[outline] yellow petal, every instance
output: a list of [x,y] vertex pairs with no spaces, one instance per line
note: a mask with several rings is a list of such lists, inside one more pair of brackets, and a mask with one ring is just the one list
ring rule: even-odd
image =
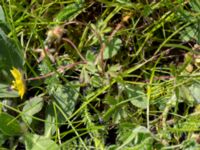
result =
[[11,69],[11,74],[13,75],[14,79],[12,82],[12,86],[11,87],[18,91],[18,93],[21,98],[22,99],[25,92],[26,88],[22,73],[17,69],[13,67],[12,71]]
[[15,79],[16,80],[21,78],[22,77],[21,72],[17,69],[13,67],[13,69],[11,71],[12,74]]

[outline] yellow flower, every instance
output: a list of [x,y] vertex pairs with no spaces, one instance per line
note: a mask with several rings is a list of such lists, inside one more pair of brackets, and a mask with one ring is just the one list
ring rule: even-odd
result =
[[13,68],[11,71],[12,75],[13,75],[14,79],[12,82],[12,88],[18,91],[19,94],[21,98],[22,99],[26,89],[25,84],[25,82],[23,78],[23,74],[17,69],[14,67]]

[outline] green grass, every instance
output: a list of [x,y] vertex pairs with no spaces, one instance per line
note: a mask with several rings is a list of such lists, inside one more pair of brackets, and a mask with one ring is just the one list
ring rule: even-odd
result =
[[[199,46],[200,41],[199,24],[200,4],[198,0],[185,1],[181,0],[174,1],[166,0],[159,1],[141,0],[134,1],[128,0],[95,0],[58,0],[52,1],[44,0],[22,1],[12,0],[0,0],[1,7],[0,12],[0,99],[0,148],[9,149],[29,149],[34,150],[53,149],[89,149],[102,150],[106,149],[113,150],[190,149],[199,149],[199,105],[200,101]],[[10,72],[13,66],[24,74],[23,80],[26,84],[26,92],[21,100],[17,90],[11,87],[13,78]]]

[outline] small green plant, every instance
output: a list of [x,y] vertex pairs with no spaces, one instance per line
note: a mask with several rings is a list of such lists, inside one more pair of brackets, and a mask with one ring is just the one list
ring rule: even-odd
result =
[[154,1],[140,1],[120,0],[110,1],[104,0],[92,1],[80,0],[33,1],[29,3],[24,0],[20,1],[14,0],[7,1],[1,0],[0,5],[0,114],[0,149],[16,149],[39,150],[47,149],[56,150],[81,149],[114,150],[189,149],[199,149],[199,86],[199,38],[198,25],[200,4],[198,0],[184,1],[180,0],[176,1],[162,0],[158,2]]

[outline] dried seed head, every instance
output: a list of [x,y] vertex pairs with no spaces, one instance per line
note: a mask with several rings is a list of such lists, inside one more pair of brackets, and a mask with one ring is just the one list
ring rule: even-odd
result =
[[55,26],[55,27],[47,32],[47,37],[45,41],[45,43],[59,42],[61,39],[65,31],[63,27],[59,26]]

